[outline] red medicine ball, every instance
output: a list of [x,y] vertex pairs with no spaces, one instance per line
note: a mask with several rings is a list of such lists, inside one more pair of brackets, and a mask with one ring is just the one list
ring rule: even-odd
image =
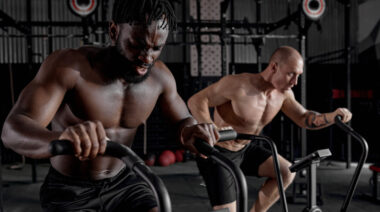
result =
[[176,150],[175,153],[176,162],[182,162],[183,160],[183,156],[184,150]]
[[162,166],[167,166],[175,162],[175,155],[172,151],[168,150],[164,150],[166,151],[163,151],[159,157],[159,164]]

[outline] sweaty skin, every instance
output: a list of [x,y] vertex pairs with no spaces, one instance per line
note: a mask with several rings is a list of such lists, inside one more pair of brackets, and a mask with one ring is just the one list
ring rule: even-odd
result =
[[[321,114],[306,109],[295,99],[294,94],[291,88],[297,84],[298,78],[303,72],[303,62],[302,58],[298,53],[294,52],[292,57],[285,63],[281,63],[272,61],[264,71],[258,74],[245,73],[223,77],[221,80],[200,91],[189,99],[188,105],[194,117],[201,123],[214,123],[218,128],[231,127],[239,133],[244,133],[258,135],[267,124],[270,123],[280,110],[283,112],[299,126],[309,129],[319,129],[332,125],[335,115],[341,115],[345,122],[350,121],[352,114],[346,109],[340,108],[331,113]],[[235,141],[223,142],[215,144],[231,150],[237,151],[250,141]],[[215,107],[214,118],[212,120],[209,110],[210,107]]]
[[[26,87],[20,95],[17,102],[7,118],[2,131],[2,138],[6,147],[10,148],[18,153],[31,158],[50,158],[51,164],[56,170],[67,176],[96,180],[114,176],[125,166],[120,160],[106,156],[102,156],[105,150],[106,138],[126,145],[131,146],[138,127],[146,121],[156,104],[160,105],[162,113],[178,126],[178,134],[183,145],[191,147],[195,137],[199,137],[211,143],[208,128],[217,133],[212,127],[205,125],[193,125],[197,122],[191,117],[185,104],[176,91],[176,85],[173,76],[165,64],[157,59],[166,41],[169,31],[162,28],[162,20],[154,21],[151,25],[127,24],[110,23],[110,35],[113,45],[105,48],[91,47],[82,47],[78,49],[59,50],[50,55],[42,64],[36,76]],[[59,156],[51,157],[48,147],[50,142],[57,139],[67,139],[73,142],[76,156]],[[46,128],[51,122],[52,131]]]
[[[303,72],[303,60],[300,54],[294,49],[290,47],[280,47],[273,55],[270,60],[267,68],[262,72],[257,74],[247,73],[225,76],[217,82],[211,85],[192,96],[188,101],[188,105],[191,112],[195,119],[200,123],[212,123],[219,129],[227,127],[231,127],[239,133],[259,135],[265,126],[272,121],[275,116],[281,111],[296,123],[298,126],[309,129],[320,129],[329,126],[334,123],[334,117],[341,114],[343,122],[347,122],[351,119],[352,115],[346,108],[339,108],[333,112],[321,114],[305,109],[301,104],[297,102],[291,89],[293,86],[297,85],[298,78]],[[278,197],[277,187],[273,166],[272,157],[261,164],[258,171],[259,175],[264,177],[268,177],[268,179],[259,192],[255,205],[251,208],[250,212],[267,211],[271,205],[275,202]],[[232,151],[238,151],[250,142],[249,140],[229,140],[231,141],[221,142],[214,144]],[[291,164],[279,155],[282,179],[284,180],[284,187],[286,187],[292,182],[294,175],[286,168]],[[214,206],[214,209],[229,208],[231,212],[236,211],[236,204],[234,202],[223,205]],[[213,119],[212,119],[208,108],[215,108]]]

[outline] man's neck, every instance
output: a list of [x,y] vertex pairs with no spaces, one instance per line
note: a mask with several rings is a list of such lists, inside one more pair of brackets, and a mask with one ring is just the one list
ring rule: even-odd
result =
[[259,73],[258,76],[259,76],[258,78],[257,89],[261,90],[263,93],[268,94],[272,92],[275,88],[272,83],[271,81],[272,79],[272,75],[269,70],[265,69],[264,71]]

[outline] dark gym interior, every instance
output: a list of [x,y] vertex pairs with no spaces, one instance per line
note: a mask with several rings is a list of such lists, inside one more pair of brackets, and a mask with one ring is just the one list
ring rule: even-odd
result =
[[[178,93],[185,102],[194,94],[225,76],[243,73],[261,73],[267,66],[271,55],[278,47],[286,45],[297,49],[304,59],[304,71],[293,90],[296,100],[308,109],[322,113],[332,111],[340,107],[348,108],[353,115],[349,125],[367,141],[369,151],[347,211],[358,212],[380,212],[380,176],[380,144],[377,135],[380,119],[380,52],[380,1],[374,0],[171,0],[177,19],[177,28],[170,33],[160,57],[170,70],[175,79]],[[0,78],[1,93],[0,124],[1,128],[24,87],[34,78],[44,60],[54,51],[66,48],[78,48],[85,45],[107,46],[111,43],[108,33],[113,0],[0,0]],[[322,211],[334,212],[339,211],[350,185],[351,179],[360,162],[363,147],[357,140],[335,125],[319,130],[306,130],[297,126],[282,111],[264,128],[261,135],[270,137],[276,144],[278,153],[288,160],[293,162],[318,150],[328,148],[332,155],[316,163],[316,200]],[[212,211],[204,182],[199,173],[193,154],[179,146],[176,130],[162,114],[162,108],[156,107],[145,123],[139,126],[131,149],[144,160],[151,159],[149,168],[164,182],[171,200],[172,211]],[[11,212],[42,211],[39,196],[40,189],[50,166],[49,159],[34,159],[23,156],[4,146],[2,140],[0,144],[1,170],[0,211]],[[302,211],[307,203],[307,171],[299,171],[293,183],[285,192],[289,211]],[[246,176],[249,209],[257,197],[257,193],[265,179]],[[71,8],[72,1],[82,6],[93,2],[95,10],[88,14],[81,15]],[[163,165],[159,159],[163,152],[169,150],[174,153],[178,162]],[[277,201],[268,211],[282,211],[281,201]],[[323,10],[320,15],[307,14],[308,9]],[[259,144],[268,147],[264,142]]]

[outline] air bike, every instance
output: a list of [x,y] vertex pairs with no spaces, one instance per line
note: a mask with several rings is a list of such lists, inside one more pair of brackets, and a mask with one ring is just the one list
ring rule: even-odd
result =
[[[171,201],[167,190],[161,179],[153,173],[135,153],[128,147],[112,141],[108,141],[105,153],[107,155],[118,158],[124,162],[124,164],[142,178],[151,188],[156,198],[158,206],[160,212],[171,212]],[[245,177],[239,167],[219,153],[220,152],[209,145],[209,144],[201,140],[196,140],[194,144],[199,152],[213,159],[224,167],[230,171],[235,181],[237,200],[237,212],[248,212],[248,202],[247,185]],[[260,140],[265,141],[271,148],[280,196],[283,211],[288,212],[288,209],[285,194],[283,187],[283,182],[280,173],[280,169],[277,154],[277,149],[273,140],[268,137],[245,134],[241,134],[231,130],[220,131],[220,137],[219,142],[236,139],[259,141]],[[351,201],[358,182],[361,171],[368,154],[368,145],[364,138],[356,132],[349,126],[340,121],[342,120],[338,115],[335,120],[337,126],[360,142],[362,146],[362,153],[350,185],[348,192],[341,208],[341,212],[345,212],[348,206]],[[320,151],[306,156],[291,166],[294,171],[310,166],[318,160],[320,160],[332,154],[326,150]],[[71,142],[66,140],[57,140],[50,143],[50,150],[52,155],[73,155],[74,151]],[[314,211],[304,209],[307,211],[317,212],[318,210]]]
[[[323,149],[314,152],[297,161],[289,168],[291,172],[296,172],[306,168],[308,169],[307,176],[307,205],[302,212],[322,212],[322,209],[317,205],[316,196],[316,168],[318,163],[322,160],[331,155],[330,149]],[[349,189],[340,210],[342,212],[346,212],[349,204],[351,201],[354,193],[364,164],[367,158],[368,154],[368,145],[365,139],[348,125],[342,122],[340,116],[336,116],[335,121],[336,125],[348,134],[353,137],[361,144],[362,150],[361,156],[358,163],[351,181]]]
[[[123,161],[128,168],[133,171],[145,181],[149,186],[153,192],[156,198],[158,206],[160,212],[172,212],[170,198],[167,190],[164,184],[161,179],[152,172],[151,169],[146,166],[143,160],[136,155],[136,153],[126,146],[112,141],[107,142],[106,150],[104,155],[112,156],[113,157],[118,158]],[[73,155],[74,153],[73,147],[71,142],[67,140],[56,140],[50,143],[50,151],[53,156],[58,155]]]
[[[230,171],[235,181],[237,201],[237,211],[242,212],[248,212],[248,203],[247,186],[245,177],[240,168],[222,155],[207,143],[200,140],[198,140],[193,144],[198,150],[201,153],[213,159],[228,170]],[[316,165],[322,160],[332,155],[329,149],[323,149],[314,152],[308,155],[296,162],[290,167],[290,171],[295,172],[308,167],[309,170],[308,175],[308,205],[302,212],[323,212],[316,204]],[[219,142],[236,139],[251,140],[254,142],[261,140],[269,144],[272,152],[279,193],[283,211],[287,212],[288,210],[285,194],[283,187],[283,182],[280,173],[280,169],[277,154],[277,149],[275,144],[270,137],[245,134],[241,134],[231,130],[220,131],[220,137]],[[346,212],[349,204],[351,201],[355,190],[364,164],[368,155],[368,145],[365,139],[348,125],[342,122],[340,116],[335,116],[335,122],[337,126],[360,142],[362,149],[362,153],[351,181],[350,186],[345,199],[341,207],[341,212]]]
[[[113,141],[108,141],[105,153],[104,155],[106,155],[118,158],[123,161],[128,168],[129,168],[142,178],[151,188],[156,198],[160,212],[172,212],[170,198],[167,190],[161,179],[152,172],[150,168],[145,165],[142,159],[141,159],[128,147]],[[239,167],[238,167],[228,159],[223,156],[215,149],[207,143],[200,140],[196,140],[195,145],[199,152],[214,159],[231,172],[232,176],[234,176],[237,188],[238,211],[244,212],[248,212],[247,191],[247,186],[245,177]],[[275,163],[276,173],[280,176],[276,147],[273,141],[267,137],[239,134],[232,130],[221,131],[219,141],[224,141],[234,139],[254,139],[267,141],[271,146]],[[50,143],[50,151],[53,156],[58,155],[73,155],[74,151],[71,142],[67,140],[55,140]],[[282,180],[279,176],[278,178],[279,188],[284,209],[287,212],[287,208],[284,190]]]
[[[221,165],[229,171],[233,177],[235,181],[237,201],[237,211],[242,212],[248,212],[248,198],[247,185],[245,177],[241,169],[230,160],[225,157],[216,149],[212,147],[207,143],[201,140],[197,140],[194,144],[198,151],[206,156],[211,158]],[[283,187],[283,183],[282,178],[280,174],[280,168],[278,159],[277,154],[277,149],[275,143],[269,137],[246,134],[240,134],[233,130],[227,130],[223,131],[219,131],[220,136],[219,141],[220,142],[237,139],[246,140],[251,140],[254,142],[261,140],[269,144],[272,151],[272,153],[279,192],[283,210],[284,212],[288,211],[286,199],[285,194]]]

